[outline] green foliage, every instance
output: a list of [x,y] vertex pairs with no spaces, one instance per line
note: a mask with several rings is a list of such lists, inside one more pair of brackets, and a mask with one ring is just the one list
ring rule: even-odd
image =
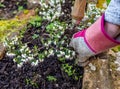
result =
[[107,4],[109,4],[111,0],[106,0],[107,2]]
[[39,60],[43,60],[45,56],[44,54],[38,54]]
[[47,80],[51,82],[54,82],[58,80],[53,76],[49,76],[51,75],[47,76]]
[[37,34],[35,34],[31,37],[34,39],[38,38],[40,36]]
[[65,62],[65,58],[64,57],[60,57],[58,60],[64,63]]
[[0,8],[6,7],[5,6],[5,5],[0,2]]
[[62,69],[69,75],[67,76],[71,76],[75,73],[75,69],[74,71],[73,66],[71,66],[68,64],[62,64]]
[[18,11],[20,11],[24,10],[24,7],[23,6],[19,6],[18,9]]
[[36,17],[29,21],[29,24],[34,27],[40,27],[41,26],[42,18],[40,16],[36,16]]
[[76,71],[73,67],[73,65],[70,65],[66,63],[67,64],[62,64],[62,70],[66,73],[67,73],[68,76],[74,78],[72,79],[79,80],[77,79],[81,78],[83,77],[79,75],[78,72],[79,71]]
[[50,23],[46,28],[48,30],[52,30],[54,26],[54,23]]
[[7,54],[9,55],[13,55],[14,57],[13,61],[17,63],[19,67],[21,67],[23,63],[24,62],[30,60],[31,61],[35,60],[34,62],[35,62],[37,61],[34,59],[34,55],[38,52],[35,52],[32,54],[31,55],[32,51],[28,49],[30,48],[27,47],[27,44],[24,44],[22,43],[20,38],[16,37],[15,37],[10,40],[6,39],[5,42],[6,47],[7,45]]
[[32,79],[27,79],[27,77],[25,81],[27,85],[31,85],[35,87],[36,88],[38,88],[38,84],[31,80]]
[[[13,18],[15,19],[4,20],[0,20],[0,39],[1,37],[0,42],[5,40],[5,36],[6,37],[9,35],[13,32],[18,32],[18,28],[19,29],[25,25],[28,21],[29,20],[24,19],[20,20],[17,18]],[[25,27],[24,29],[26,29]],[[22,29],[21,28],[21,30],[22,30]]]

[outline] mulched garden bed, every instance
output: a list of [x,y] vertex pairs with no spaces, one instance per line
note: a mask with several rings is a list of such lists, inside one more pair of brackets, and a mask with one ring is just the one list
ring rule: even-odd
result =
[[[26,29],[24,33],[21,34],[24,36],[22,36],[20,40],[21,40],[22,44],[27,44],[33,54],[36,50],[35,49],[37,46],[37,53],[38,53],[35,57],[34,55],[34,59],[39,61],[38,63],[39,64],[35,66],[31,65],[31,61],[26,61],[28,62],[23,63],[22,67],[18,67],[17,62],[14,62],[14,60],[15,56],[11,56],[5,55],[5,56],[0,62],[0,89],[81,89],[82,87],[82,82],[84,70],[83,68],[78,66],[74,63],[75,57],[71,58],[71,57],[64,58],[66,55],[63,56],[64,59],[65,60],[60,60],[60,57],[58,57],[58,52],[64,51],[64,50],[69,52],[72,49],[68,47],[70,41],[73,34],[79,30],[77,29],[73,29],[69,28],[69,26],[72,22],[71,21],[71,15],[70,17],[71,9],[71,5],[73,4],[72,0],[65,0],[65,3],[62,4],[62,10],[64,13],[63,15],[59,16],[59,21],[54,21],[44,20],[46,19],[41,20],[42,16],[38,17],[37,18],[36,20],[32,21],[28,24]],[[50,52],[48,51],[53,50],[52,53],[52,55],[48,56],[44,56],[43,60],[41,61],[40,62],[38,54],[40,54],[46,52]],[[19,52],[20,48],[19,45],[14,45],[14,50],[20,55],[19,57],[23,55],[20,53]],[[9,10],[16,8],[18,9],[18,7],[14,7],[14,8],[11,5],[11,9],[7,9]],[[60,30],[59,26],[64,27],[64,26],[66,27],[61,29]],[[8,1],[4,1],[3,4],[8,3]],[[60,37],[56,37],[57,34],[59,36],[58,31],[60,34]],[[68,26],[65,26],[65,24],[66,23],[68,24]],[[44,45],[47,43],[49,43],[49,45]],[[52,30],[50,29],[54,29],[52,33],[51,32]],[[59,32],[63,31],[63,33],[61,33]],[[40,55],[40,57],[42,56],[44,55]],[[23,2],[21,0],[19,1]],[[53,25],[56,24],[58,25]],[[49,42],[50,39],[50,44]]]
[[[68,77],[68,76],[65,72],[61,70],[61,63],[62,62],[58,61],[57,57],[53,56],[52,56],[48,58],[43,62],[38,64],[38,66],[31,66],[31,64],[29,62],[24,64],[21,68],[18,68],[16,63],[14,62],[13,62],[12,58],[6,57],[1,61],[0,62],[0,89],[81,89],[82,83],[82,78],[81,78],[78,80],[77,81],[72,78],[73,77]],[[75,70],[82,76],[83,74],[83,68],[77,67],[79,66],[74,66]],[[56,81],[50,80],[49,81],[48,76],[55,76],[55,77],[57,80]],[[73,65],[73,63],[68,61],[69,64]]]

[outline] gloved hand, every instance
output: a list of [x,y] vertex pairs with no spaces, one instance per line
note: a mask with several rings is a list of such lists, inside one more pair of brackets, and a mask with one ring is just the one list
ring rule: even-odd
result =
[[95,55],[95,53],[90,49],[88,45],[85,41],[84,34],[85,36],[85,31],[87,30],[83,30],[81,31],[80,31],[74,34],[70,43],[70,46],[74,48],[74,49],[77,53],[77,57],[75,61],[77,65],[78,64],[80,66],[86,66],[89,62],[89,57]]
[[107,34],[104,28],[104,15],[102,15],[97,21],[88,28],[78,32],[74,34],[70,43],[70,46],[74,48],[74,50],[78,53],[77,57],[76,62],[79,66],[85,66],[87,65],[89,61],[88,62],[89,57],[90,57],[97,54],[102,52],[105,51],[105,50],[118,45],[120,44],[120,42],[117,41],[111,37]]

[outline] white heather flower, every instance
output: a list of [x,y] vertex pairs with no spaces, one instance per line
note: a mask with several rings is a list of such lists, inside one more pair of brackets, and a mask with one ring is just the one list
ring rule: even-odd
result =
[[13,53],[8,53],[7,51],[6,55],[10,57],[13,57],[17,55]]
[[57,11],[55,14],[56,17],[59,17],[60,15],[59,11],[58,13]]
[[57,43],[55,40],[54,42],[55,46]]
[[21,61],[23,62],[27,62],[25,61],[27,60],[22,58]]
[[57,30],[55,29],[57,28],[53,27],[54,30]]
[[52,41],[50,39],[48,42],[48,45],[50,45]]
[[73,56],[75,56],[75,52],[73,50],[72,55]]
[[81,20],[84,21],[85,21],[89,19],[88,16],[86,16]]
[[[56,16],[55,14],[52,18],[52,22],[56,17]],[[55,29],[55,27],[52,28]]]
[[64,33],[64,31],[61,31],[61,35],[65,34]]
[[47,8],[48,8],[48,5],[45,4],[44,7]]
[[18,41],[18,37],[16,35],[14,38],[14,41]]
[[55,54],[53,53],[49,54],[48,53],[47,57],[52,56]]
[[16,65],[19,67],[20,69],[23,65],[23,63],[20,63]]
[[56,36],[59,38],[61,38],[61,36],[59,35]]
[[5,41],[3,44],[3,46],[8,46],[8,43]]
[[68,59],[70,58],[70,55],[65,55],[65,58]]
[[62,42],[61,40],[61,44],[64,44],[65,43],[64,39]]
[[61,55],[65,55],[65,52],[61,51],[60,52]]
[[96,17],[98,19],[100,16],[101,15],[96,15],[95,19]]
[[35,58],[31,57],[26,57],[30,60],[33,60]]
[[73,60],[74,57],[72,56],[71,55],[69,59],[72,60]]
[[27,58],[25,58],[25,62],[28,62],[30,60]]
[[45,60],[43,59],[39,59],[40,62],[43,62]]
[[23,51],[26,47],[27,46],[22,46],[21,50],[22,49]]
[[38,65],[38,60],[36,60],[36,61],[31,63],[32,66],[34,66]]
[[46,55],[49,53],[46,51],[43,53]]
[[24,58],[26,58],[28,56],[25,54],[20,55]]
[[53,54],[53,50],[49,50],[49,53],[52,54]]
[[48,46],[50,44],[44,43],[45,46]]
[[91,24],[91,22],[87,22],[89,23],[86,25],[90,26]]
[[60,47],[60,50],[63,50],[63,47]]
[[51,17],[49,16],[47,16],[47,20],[51,20]]
[[57,54],[57,57],[61,57],[63,55]]
[[61,26],[59,26],[59,29],[62,30],[64,28]]
[[29,50],[28,46],[25,50],[25,51],[29,51]]

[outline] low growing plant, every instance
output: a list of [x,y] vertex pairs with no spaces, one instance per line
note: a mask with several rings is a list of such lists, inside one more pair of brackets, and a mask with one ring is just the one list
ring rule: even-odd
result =
[[34,27],[40,27],[41,26],[42,18],[39,16],[37,16],[29,21],[29,25],[33,26]]
[[0,8],[6,7],[5,6],[5,5],[0,2]]
[[30,79],[25,78],[27,79],[25,81],[27,85],[31,85],[35,87],[36,88],[38,88],[38,84],[34,82]]
[[49,75],[48,77],[47,75],[47,80],[51,82],[53,82],[58,81],[56,80],[58,79],[53,76]]
[[77,79],[82,78],[82,76],[78,75],[77,71],[72,67],[74,66],[67,64],[69,63],[64,63],[66,64],[62,64],[62,70],[66,73],[67,73],[68,76],[74,78],[72,79],[79,80]]
[[39,37],[39,35],[37,34],[33,34],[32,38],[35,39]]

